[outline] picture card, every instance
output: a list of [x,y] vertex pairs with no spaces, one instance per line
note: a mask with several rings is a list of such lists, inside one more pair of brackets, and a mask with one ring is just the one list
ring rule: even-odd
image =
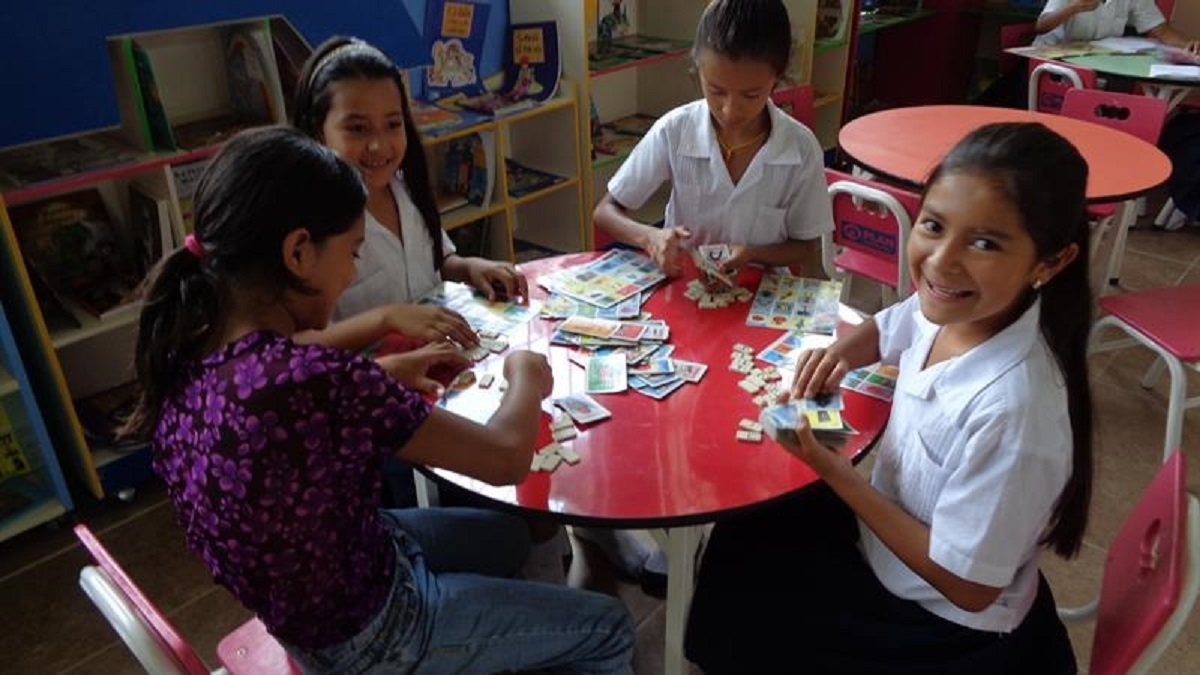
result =
[[593,356],[588,360],[586,368],[586,392],[590,394],[615,393],[627,390],[626,358],[624,352],[617,352],[601,356]]
[[554,399],[553,403],[564,411],[580,424],[586,424],[602,420],[611,417],[611,412],[602,406],[586,393],[576,393]]

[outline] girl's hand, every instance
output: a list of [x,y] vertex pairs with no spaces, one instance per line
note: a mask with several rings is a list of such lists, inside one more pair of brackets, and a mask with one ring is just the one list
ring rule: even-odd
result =
[[1188,52],[1194,55],[1200,54],[1200,40],[1187,40],[1183,46]]
[[442,341],[437,343],[432,343],[411,351],[384,356],[377,359],[378,363],[396,380],[422,393],[441,395],[443,387],[439,382],[429,377],[429,371],[436,366],[446,366],[455,370],[463,370],[470,367],[471,363],[460,351],[448,342]]
[[795,430],[795,435],[794,439],[786,435],[781,435],[779,442],[781,446],[791,454],[807,464],[822,477],[827,475],[840,464],[850,465],[850,460],[831,448],[820,443],[814,436],[808,424],[806,417],[800,416],[800,424]]
[[690,231],[684,228],[675,227],[656,230],[651,236],[645,251],[657,265],[669,276],[676,276],[682,271],[678,259],[681,249],[681,242],[691,237]]
[[849,370],[849,365],[837,350],[837,344],[830,347],[801,351],[797,358],[796,375],[791,388],[791,398],[812,398],[824,393],[834,393]]
[[490,301],[495,301],[499,297],[505,301],[517,302],[518,297],[523,304],[528,298],[528,280],[515,266],[510,263],[479,258],[471,258],[468,267],[468,276],[470,283]]
[[754,261],[754,248],[746,245],[729,245],[730,255],[721,265],[721,271],[727,274],[731,275],[735,274],[738,270]]
[[553,390],[553,373],[544,355],[525,350],[517,350],[506,357],[503,370],[505,378],[511,383],[521,379],[528,379],[529,383],[540,393],[541,399],[549,396]]
[[393,331],[432,343],[444,342],[447,338],[463,346],[472,346],[479,343],[478,337],[464,318],[454,311],[432,305],[399,304],[390,306],[387,316],[387,324]]

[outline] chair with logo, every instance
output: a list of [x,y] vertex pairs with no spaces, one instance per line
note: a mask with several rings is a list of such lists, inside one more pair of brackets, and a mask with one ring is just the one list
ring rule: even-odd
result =
[[827,277],[843,281],[843,298],[847,298],[850,275],[862,276],[881,285],[884,306],[908,296],[911,288],[905,250],[909,233],[919,210],[920,198],[916,193],[861,176],[854,176],[832,169],[826,169],[826,178],[833,209],[834,231],[822,237],[822,264]]
[[1061,112],[1066,92],[1071,89],[1094,89],[1097,85],[1096,74],[1093,70],[1057,61],[1048,61],[1031,57],[1029,67],[1028,109],[1032,111],[1056,114]]
[[300,671],[258,619],[252,619],[224,637],[217,646],[217,657],[223,667],[211,672],[198,654],[132,580],[88,528],[83,524],[75,526],[75,534],[96,563],[81,569],[79,580],[81,588],[110,624],[146,671],[159,675],[298,675]]

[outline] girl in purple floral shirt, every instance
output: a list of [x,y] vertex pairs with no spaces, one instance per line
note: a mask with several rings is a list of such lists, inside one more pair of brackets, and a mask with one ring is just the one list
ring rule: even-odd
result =
[[[525,525],[509,515],[466,509],[380,511],[381,464],[389,455],[451,470],[498,485],[522,481],[530,465],[542,399],[552,388],[551,372],[543,356],[518,350],[507,359],[504,370],[509,385],[498,410],[484,426],[432,407],[418,393],[388,376],[380,366],[348,351],[293,342],[294,332],[324,327],[340,294],[355,280],[354,258],[363,239],[365,190],[355,169],[297,131],[267,127],[238,134],[213,158],[196,191],[196,232],[158,267],[140,319],[136,367],[144,392],[127,430],[152,436],[156,470],[166,483],[190,548],[202,557],[216,579],[257,615],[306,673],[484,673],[531,669],[569,673],[630,673],[634,626],[626,609],[614,598],[563,587],[502,578],[518,570],[529,547]],[[512,545],[513,532],[526,534],[521,546]]]

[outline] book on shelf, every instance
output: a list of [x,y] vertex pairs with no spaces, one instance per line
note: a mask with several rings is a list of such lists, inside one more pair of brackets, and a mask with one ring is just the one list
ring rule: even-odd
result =
[[170,211],[167,197],[156,194],[145,186],[132,182],[129,187],[130,221],[130,233],[133,240],[135,254],[133,259],[135,276],[142,279],[165,254],[173,250],[176,246],[170,221]]
[[593,149],[598,159],[602,159],[606,156],[627,156],[639,142],[641,136],[618,132],[606,123],[600,127],[600,133],[592,139],[593,143]]
[[230,105],[234,115],[249,125],[268,124],[283,117],[283,111],[278,109],[272,93],[281,89],[273,62],[274,50],[267,42],[267,36],[262,27],[232,26],[222,30],[222,43]]
[[424,41],[428,48],[430,65],[425,70],[425,97],[434,102],[459,92],[472,96],[485,92],[479,70],[486,34],[489,5],[482,2],[463,0],[429,0],[425,8]]
[[515,24],[510,27],[511,52],[506,63],[504,81],[499,90],[458,97],[452,103],[459,108],[498,117],[528,109],[553,97],[557,91],[561,75],[560,47],[558,41],[557,25],[555,20]]
[[661,55],[662,53],[614,44],[602,53],[598,51],[591,56],[589,62],[589,71],[594,72],[606,70],[629,63]]
[[28,459],[23,451],[15,429],[5,412],[4,407],[0,405],[0,480],[28,473],[32,468]]
[[647,35],[632,34],[613,38],[612,45],[618,48],[641,51],[656,54],[679,52],[689,49],[691,45],[689,41]]
[[44,274],[33,260],[27,260],[26,267],[34,295],[37,302],[44,322],[48,331],[52,333],[80,328],[82,324],[79,320],[66,306],[66,301],[49,283]]
[[172,179],[172,198],[178,203],[181,233],[185,235],[193,231],[193,197],[199,181],[207,164],[208,159],[198,159],[189,162],[171,165]]
[[449,208],[457,208],[450,203],[454,198],[465,198],[469,204],[486,207],[490,204],[495,166],[493,136],[492,132],[481,132],[454,139],[446,143],[446,149],[442,159],[442,177],[439,188],[443,203]]
[[9,212],[23,254],[30,266],[36,268],[59,298],[69,299],[91,314],[102,318],[129,302],[136,280],[99,191],[94,188],[56,196],[40,201],[12,207]]
[[51,180],[89,171],[106,169],[137,161],[142,154],[111,130],[87,134],[31,144],[0,151],[0,190],[11,190],[42,181]]
[[636,16],[636,11],[633,5],[636,0],[598,0],[596,32],[596,39],[590,48],[592,58],[603,58],[607,57],[615,39],[621,38],[632,32],[632,24],[629,17],[632,12]]
[[482,94],[462,98],[457,101],[457,105],[461,108],[489,116],[501,117],[532,108],[536,103],[532,98],[514,98],[507,92],[486,92]]
[[489,117],[472,111],[459,109],[451,110],[445,107],[414,98],[410,100],[410,111],[418,131],[424,136],[434,138],[451,134],[461,130],[469,128],[488,121]]
[[299,75],[304,63],[312,49],[295,33],[291,29],[279,25],[274,18],[271,22],[270,34],[286,117],[290,119],[292,105],[299,82]]
[[505,167],[507,172],[508,192],[511,197],[520,197],[565,181],[565,177],[531,168],[519,163],[514,160],[506,158]]
[[620,134],[635,136],[639,138],[645,135],[657,120],[658,118],[653,116],[639,113],[634,113],[636,114],[614,120],[605,125],[615,133]]
[[144,139],[149,147],[161,151],[175,151],[178,147],[157,86],[152,63],[148,54],[136,40],[128,37],[124,44],[127,60],[132,70],[132,79],[139,104],[138,108],[142,119]]

